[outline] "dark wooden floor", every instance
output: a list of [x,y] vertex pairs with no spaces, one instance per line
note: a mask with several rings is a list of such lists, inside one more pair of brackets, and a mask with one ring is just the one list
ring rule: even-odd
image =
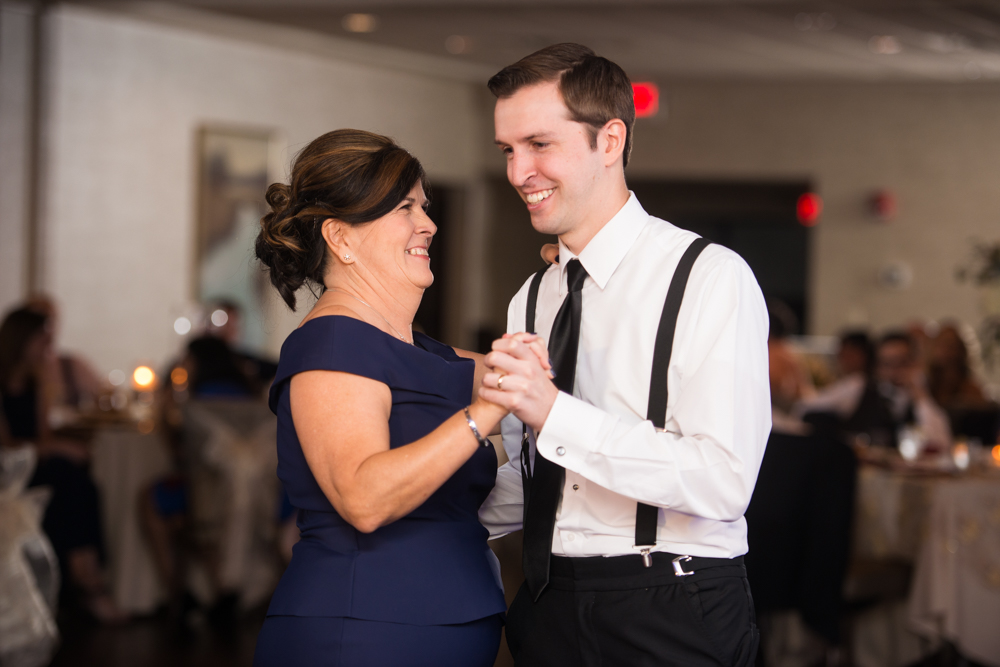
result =
[[61,613],[59,619],[62,642],[51,667],[173,667],[181,665],[195,667],[247,667],[251,666],[256,638],[264,619],[263,609],[244,615],[230,633],[219,633],[198,617],[184,629],[164,614],[135,619],[118,626],[102,626],[78,614]]

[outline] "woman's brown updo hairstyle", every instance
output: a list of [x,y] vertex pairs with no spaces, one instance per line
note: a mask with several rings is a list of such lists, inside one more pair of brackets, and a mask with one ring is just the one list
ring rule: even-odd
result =
[[426,176],[418,160],[387,137],[361,130],[343,129],[327,133],[312,141],[295,159],[289,185],[274,183],[267,189],[266,200],[272,210],[261,218],[261,230],[255,242],[256,257],[268,268],[270,280],[285,302],[294,310],[297,290],[307,283],[323,290],[328,257],[326,244],[321,232],[323,221],[332,218],[353,225],[362,225],[390,213],[419,181],[426,188]]

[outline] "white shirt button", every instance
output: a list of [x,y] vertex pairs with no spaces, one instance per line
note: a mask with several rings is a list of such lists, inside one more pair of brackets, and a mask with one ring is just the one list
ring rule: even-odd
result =
[[569,542],[570,542],[574,541],[575,537],[576,536],[572,533],[569,533],[565,534],[565,540]]
[[561,446],[556,448],[556,454],[559,456],[564,456],[566,452],[566,448]]

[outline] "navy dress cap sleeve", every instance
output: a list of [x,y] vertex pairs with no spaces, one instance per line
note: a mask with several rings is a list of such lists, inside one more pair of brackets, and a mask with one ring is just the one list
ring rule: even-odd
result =
[[[414,347],[366,323],[350,317],[333,315],[313,318],[291,333],[282,346],[277,372],[269,392],[269,407],[276,413],[280,393],[289,380],[297,373],[314,370],[340,371],[366,377],[383,383],[391,387],[439,394],[448,399],[447,389],[455,369],[451,363],[475,363],[457,356],[452,348],[418,332],[414,332]],[[461,400],[468,402],[471,397],[471,389],[469,395]],[[415,351],[423,351],[429,354],[411,354]]]
[[338,514],[314,477],[302,450],[291,413],[289,383],[294,374],[314,370],[342,371],[380,381],[390,388],[392,404],[388,424],[390,449],[408,446],[434,430],[472,401],[475,362],[456,355],[453,349],[417,332],[412,346],[362,321],[342,316],[324,316],[309,321],[289,335],[281,350],[278,372],[270,391],[269,404],[277,415],[278,475],[295,509],[301,538],[270,602],[269,616],[343,617],[419,625],[462,623],[505,612],[504,598],[487,540],[488,533],[478,520],[478,510],[495,483],[497,460],[493,448],[481,448],[421,505],[405,516],[368,534],[360,532]]

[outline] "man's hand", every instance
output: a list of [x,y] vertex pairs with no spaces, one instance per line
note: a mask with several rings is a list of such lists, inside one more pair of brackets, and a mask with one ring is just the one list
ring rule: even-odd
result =
[[540,350],[544,350],[544,342],[534,334],[519,333],[495,340],[491,351],[486,357],[485,364],[493,370],[485,375],[479,393],[482,398],[504,407],[537,432],[541,431],[559,391],[553,383],[547,354],[540,354]]

